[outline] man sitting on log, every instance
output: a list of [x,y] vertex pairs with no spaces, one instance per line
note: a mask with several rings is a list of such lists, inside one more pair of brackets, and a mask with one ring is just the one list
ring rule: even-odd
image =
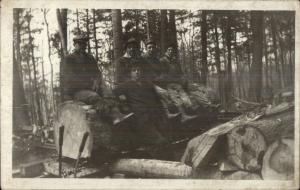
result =
[[[150,63],[139,55],[139,47],[138,42],[132,38],[127,41],[125,48],[126,50],[125,54],[116,61],[117,73],[117,84],[115,90],[114,90],[119,99],[127,103],[135,115],[136,120],[130,126],[133,130],[135,134],[135,139],[133,139],[138,145],[151,146],[157,147],[168,142],[166,132],[163,136],[164,130],[164,125],[161,118],[162,114],[160,101],[153,87],[153,83],[151,82],[152,72]],[[152,155],[156,157],[158,155]]]
[[73,40],[74,44],[74,52],[66,56],[64,60],[63,72],[63,101],[74,100],[83,102],[89,105],[95,105],[102,115],[111,115],[113,124],[115,124],[130,116],[131,114],[125,115],[121,114],[117,106],[116,100],[112,96],[108,97],[103,92],[102,77],[96,61],[92,55],[86,52],[87,43],[89,39],[86,35],[80,33],[75,36]]
[[66,56],[64,60],[63,69],[62,74],[63,72],[63,100],[65,101],[70,100],[74,100],[77,92],[84,90],[96,93],[101,95],[101,89],[97,87],[96,82],[99,82],[101,78],[101,74],[97,65],[96,61],[92,55],[87,53],[86,49],[88,37],[82,34],[78,34],[80,35],[75,36],[73,40],[74,44],[74,52]]

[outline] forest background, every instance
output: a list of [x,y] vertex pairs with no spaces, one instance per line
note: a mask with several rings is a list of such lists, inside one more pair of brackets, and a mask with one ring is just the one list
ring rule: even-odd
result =
[[223,109],[230,110],[237,99],[257,103],[267,102],[275,94],[287,88],[294,89],[295,47],[295,12],[291,11],[229,11],[199,10],[195,11],[187,10],[136,10],[80,9],[14,9],[14,24],[13,63],[14,69],[13,104],[14,112],[13,117],[14,125],[13,129],[26,125],[30,126],[51,127],[55,113],[61,101],[61,93],[60,77],[63,57],[73,50],[73,37],[79,30],[87,34],[90,38],[87,51],[94,55],[107,87],[113,88],[114,84],[115,68],[114,60],[123,55],[124,42],[132,36],[140,40],[141,51],[145,53],[145,41],[151,38],[157,42],[159,50],[159,56],[163,55],[169,43],[175,44],[177,48],[176,53],[185,77],[189,82],[202,84],[215,90],[219,97]]

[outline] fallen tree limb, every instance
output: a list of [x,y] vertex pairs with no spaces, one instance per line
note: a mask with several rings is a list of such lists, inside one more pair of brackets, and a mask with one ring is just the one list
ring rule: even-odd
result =
[[113,173],[119,173],[124,174],[128,176],[132,176],[146,178],[191,178],[192,176],[192,169],[191,167],[179,162],[167,161],[162,160],[140,159],[120,159],[114,162],[113,162],[109,170]]

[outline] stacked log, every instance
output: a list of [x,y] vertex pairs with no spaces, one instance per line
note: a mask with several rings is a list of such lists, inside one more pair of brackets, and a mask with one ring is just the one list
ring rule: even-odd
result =
[[292,179],[294,166],[293,162],[294,150],[293,146],[294,124],[294,115],[293,104],[289,103],[283,103],[276,106],[264,108],[238,117],[226,123],[220,125],[191,140],[188,144],[184,154],[182,158],[182,162],[192,167],[196,171],[198,178],[205,178],[209,177],[215,179],[258,179],[260,175],[265,179]]
[[192,168],[180,162],[168,161],[161,160],[143,159],[120,159],[116,161],[115,161],[110,168],[111,173],[117,173],[126,174],[124,175],[130,177],[153,178],[191,178],[193,174]]

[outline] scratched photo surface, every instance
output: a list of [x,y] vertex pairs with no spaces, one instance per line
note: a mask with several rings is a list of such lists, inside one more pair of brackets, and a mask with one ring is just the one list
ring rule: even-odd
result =
[[[272,10],[222,9],[188,7],[152,8],[127,8],[109,9],[90,6],[50,7],[27,7],[21,8],[13,6],[9,10],[10,36],[7,40],[1,36],[1,58],[10,62],[2,62],[1,74],[4,79],[5,65],[11,65],[11,137],[4,136],[12,143],[9,147],[11,155],[0,160],[9,164],[10,173],[1,172],[1,177],[11,179],[5,182],[11,187],[14,180],[21,183],[31,179],[38,189],[43,183],[34,180],[49,180],[54,187],[67,188],[59,181],[66,180],[79,188],[104,188],[115,182],[121,184],[117,188],[137,188],[136,183],[143,187],[156,188],[162,179],[174,182],[173,186],[161,186],[161,188],[198,188],[195,184],[203,181],[213,189],[214,181],[230,188],[232,182],[254,188],[252,183],[272,186],[272,182],[279,182],[285,188],[299,185],[295,180],[299,175],[298,155],[299,143],[296,125],[299,113],[298,109],[296,60],[299,41],[296,16],[298,11],[285,8]],[[5,56],[2,51],[8,42],[11,55]],[[1,84],[1,99],[6,93]],[[103,186],[96,186],[100,179]],[[89,182],[80,180],[92,180],[93,187]],[[122,187],[123,180],[128,184]],[[1,104],[1,112],[5,111]],[[6,162],[7,157],[12,161]]]

